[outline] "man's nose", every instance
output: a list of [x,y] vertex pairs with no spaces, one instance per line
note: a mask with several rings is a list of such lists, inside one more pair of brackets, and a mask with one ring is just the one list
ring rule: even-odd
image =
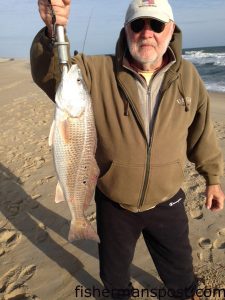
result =
[[144,27],[142,31],[142,36],[144,37],[149,37],[147,38],[152,37],[153,37],[154,33],[154,32],[151,27],[149,23],[150,22],[145,22],[145,23]]

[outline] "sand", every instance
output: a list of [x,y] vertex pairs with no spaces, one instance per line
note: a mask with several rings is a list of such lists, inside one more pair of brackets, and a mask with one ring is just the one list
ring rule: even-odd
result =
[[[91,296],[82,296],[81,292],[76,295],[75,289],[79,284],[84,293],[85,288],[103,288],[99,276],[97,244],[91,241],[82,241],[71,243],[67,241],[70,216],[69,210],[66,203],[54,204],[54,197],[56,180],[51,151],[48,145],[49,130],[53,117],[54,105],[40,89],[33,83],[30,73],[29,61],[0,59],[0,117],[1,121],[0,134],[1,138],[0,151],[1,160],[0,165],[0,299],[39,299],[44,300],[105,299],[101,296],[97,296],[98,292]],[[196,272],[200,279],[200,288],[225,288],[225,211],[213,213],[204,208],[204,181],[195,171],[193,165],[187,164],[186,177],[184,188],[187,194],[186,209],[190,224],[190,239],[193,250],[193,261]],[[152,262],[142,238],[138,242],[131,271],[132,279],[135,289],[162,287],[162,283]],[[225,94],[211,93],[212,115],[221,146],[225,152]],[[95,208],[93,203],[88,212],[89,218],[95,222]],[[225,299],[224,293],[222,297],[201,297],[201,299]],[[137,297],[134,299],[158,299],[153,297]],[[223,190],[225,185],[223,180]]]

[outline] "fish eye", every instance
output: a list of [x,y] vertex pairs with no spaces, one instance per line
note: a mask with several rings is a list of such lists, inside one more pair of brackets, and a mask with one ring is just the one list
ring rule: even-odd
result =
[[81,78],[78,78],[77,81],[78,84],[81,84],[82,81]]

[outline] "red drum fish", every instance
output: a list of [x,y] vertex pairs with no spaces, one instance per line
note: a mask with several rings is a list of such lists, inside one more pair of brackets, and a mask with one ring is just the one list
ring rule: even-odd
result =
[[77,65],[73,65],[67,72],[67,68],[63,69],[62,78],[57,90],[55,99],[56,105],[55,115],[49,137],[49,143],[52,147],[55,167],[58,179],[58,183],[56,189],[55,202],[67,201],[72,216],[68,239],[70,241],[82,239],[90,239],[99,242],[99,238],[95,230],[85,216],[85,212],[94,196],[95,189],[99,173],[99,169],[95,159],[95,155],[97,142],[96,131],[91,99],[86,87],[80,70]]

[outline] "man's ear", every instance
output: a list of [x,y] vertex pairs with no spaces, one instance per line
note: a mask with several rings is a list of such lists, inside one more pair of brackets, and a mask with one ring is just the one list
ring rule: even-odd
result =
[[172,22],[172,26],[173,24],[172,29],[172,35],[174,33],[175,27],[176,26],[174,22]]

